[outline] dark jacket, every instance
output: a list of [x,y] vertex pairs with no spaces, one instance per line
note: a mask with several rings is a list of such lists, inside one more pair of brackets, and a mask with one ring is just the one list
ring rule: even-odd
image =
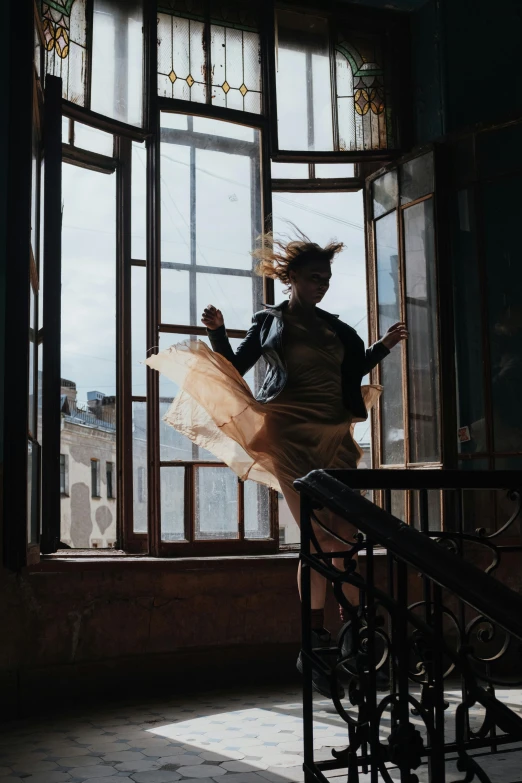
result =
[[[241,375],[245,375],[262,356],[268,365],[264,381],[257,395],[257,400],[264,403],[274,400],[284,388],[288,377],[283,348],[283,334],[284,326],[283,313],[288,303],[286,301],[277,306],[266,306],[266,309],[255,314],[249,331],[235,353],[230,344],[224,326],[214,330],[207,330],[213,350],[222,355],[231,362]],[[344,404],[354,417],[366,419],[367,415],[361,392],[361,379],[388,354],[389,350],[379,341],[365,350],[363,341],[352,327],[340,321],[338,317],[316,307],[316,313],[332,327],[342,342],[345,350],[344,358],[341,369]]]

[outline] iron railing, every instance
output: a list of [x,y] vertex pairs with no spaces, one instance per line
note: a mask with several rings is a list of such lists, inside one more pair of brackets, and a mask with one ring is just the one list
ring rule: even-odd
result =
[[[522,718],[496,696],[496,685],[521,685],[522,598],[495,577],[504,552],[522,552],[520,543],[501,545],[500,535],[513,534],[521,513],[521,475],[515,471],[466,473],[459,471],[421,470],[315,471],[294,484],[301,494],[302,629],[304,749],[304,769],[307,782],[327,783],[326,772],[346,768],[348,783],[358,783],[361,773],[369,774],[372,782],[392,780],[391,769],[399,770],[401,783],[419,781],[413,770],[426,763],[430,783],[444,783],[448,780],[494,782],[481,765],[481,752],[494,753],[502,746],[522,740]],[[338,635],[350,634],[351,648],[345,659],[340,656],[340,646],[312,650],[310,582],[312,568],[332,582],[336,598],[350,618]],[[347,745],[332,751],[332,759],[317,761],[314,757],[312,669],[329,677],[333,704],[347,726]],[[464,490],[507,490],[516,509],[497,532],[465,532],[463,514]],[[341,517],[360,531],[352,541],[334,536],[346,546],[342,552],[323,553],[316,537],[317,526],[326,528],[324,509]],[[420,494],[420,532],[390,514],[392,489],[417,490]],[[428,490],[442,490],[452,510],[451,531],[428,530]],[[483,569],[465,558],[469,544],[489,554]],[[359,490],[384,490],[384,509],[361,496]],[[509,678],[499,673],[501,663],[510,655],[521,676]],[[359,589],[359,607],[352,606],[343,593],[345,583]],[[448,757],[456,760],[457,777],[447,777]],[[390,677],[384,693],[377,683],[384,673]],[[334,567],[332,559],[342,559],[344,570]],[[455,705],[446,700],[448,683]]]

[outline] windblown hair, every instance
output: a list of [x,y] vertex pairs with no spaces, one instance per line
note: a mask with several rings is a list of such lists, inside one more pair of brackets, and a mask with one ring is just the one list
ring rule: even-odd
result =
[[291,224],[299,237],[292,239],[288,238],[276,239],[272,231],[266,234],[261,238],[261,246],[251,253],[258,260],[257,273],[274,279],[278,279],[284,284],[289,286],[290,282],[289,272],[295,270],[312,261],[325,260],[331,263],[344,246],[341,242],[332,241],[324,247],[313,242],[302,232]]

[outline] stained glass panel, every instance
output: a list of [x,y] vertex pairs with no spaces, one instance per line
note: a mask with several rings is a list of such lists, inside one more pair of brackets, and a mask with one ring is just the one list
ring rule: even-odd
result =
[[196,102],[206,102],[207,93],[206,80],[206,61],[204,43],[204,13],[203,4],[198,2],[178,2],[160,2],[158,17],[158,92],[160,96]]
[[340,33],[337,40],[335,61],[336,69],[336,83],[339,138],[339,150],[354,151],[372,149],[384,149],[393,146],[394,141],[389,93],[387,89],[383,59],[380,43],[378,37],[347,37]]
[[[233,3],[212,10],[211,19],[206,16],[204,4],[196,0],[161,0],[158,11],[158,94],[164,97],[205,103],[211,88],[211,103],[229,108],[256,113],[261,113],[261,81],[260,44],[257,16],[247,4]],[[207,33],[210,39],[209,64],[207,60],[205,40]],[[210,74],[206,70],[210,64]]]
[[213,11],[217,15],[211,21],[212,104],[257,113],[261,113],[261,83],[260,44],[257,19],[251,11],[237,7],[228,7]]
[[47,0],[41,3],[41,14],[44,39],[45,59],[45,72],[62,78],[62,94],[64,98],[79,105],[85,105],[87,70],[87,41],[86,0]]

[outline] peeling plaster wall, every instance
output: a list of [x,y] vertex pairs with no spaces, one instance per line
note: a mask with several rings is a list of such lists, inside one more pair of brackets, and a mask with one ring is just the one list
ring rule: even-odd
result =
[[[65,421],[62,426],[60,451],[67,459],[67,494],[61,496],[61,541],[74,548],[89,548],[95,546],[99,548],[114,547],[116,540],[116,499],[107,497],[106,463],[111,461],[114,467],[113,480],[113,493],[116,489],[116,432],[108,432],[92,427],[88,427]],[[100,498],[91,497],[91,459],[99,460],[100,482]]]
[[[0,647],[0,691],[10,694],[10,701],[30,704],[61,681],[68,692],[86,695],[105,685],[107,676],[113,689],[133,681],[136,685],[159,678],[177,678],[180,686],[194,668],[193,655],[203,662],[203,668],[213,667],[217,685],[222,671],[233,671],[254,657],[261,668],[260,676],[272,672],[293,670],[300,640],[300,615],[296,579],[296,557],[278,559],[262,558],[249,560],[209,561],[205,563],[139,562],[105,565],[57,564],[55,573],[49,570],[22,574],[0,574],[0,626],[3,630],[3,641]],[[336,606],[330,605],[330,623],[336,623]],[[255,681],[255,667],[249,674]]]

